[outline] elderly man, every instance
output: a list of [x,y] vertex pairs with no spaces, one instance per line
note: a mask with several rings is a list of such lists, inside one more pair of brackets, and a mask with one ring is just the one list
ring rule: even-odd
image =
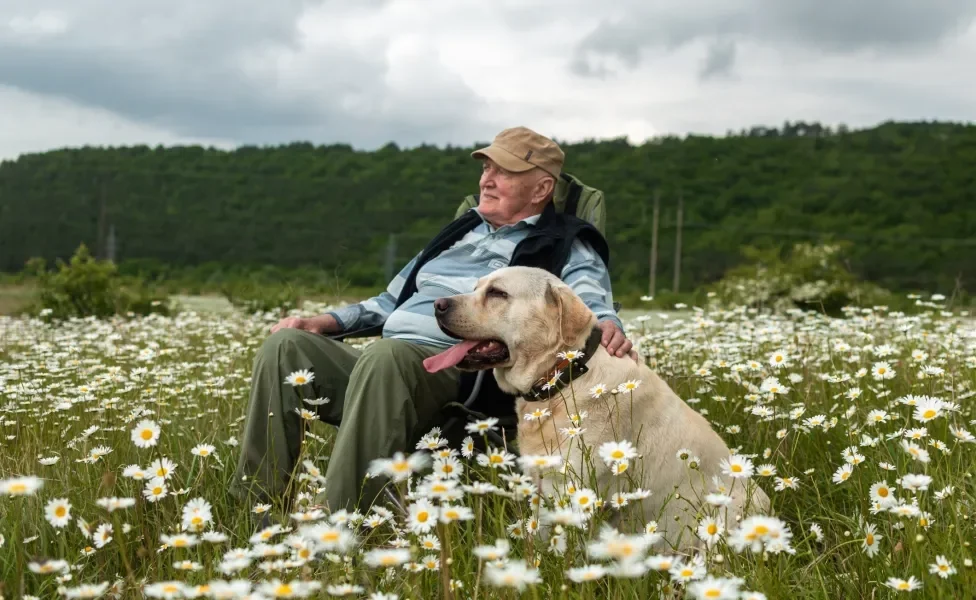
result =
[[[424,369],[422,361],[459,342],[440,330],[433,315],[436,298],[472,291],[478,278],[509,264],[533,264],[564,248],[565,263],[553,268],[596,314],[603,332],[602,344],[616,356],[634,355],[613,308],[610,280],[605,260],[586,239],[597,242],[605,256],[607,246],[595,228],[575,217],[555,216],[551,200],[565,155],[555,142],[525,127],[515,127],[499,133],[490,145],[471,154],[482,161],[479,204],[446,228],[395,277],[383,294],[314,318],[287,318],[276,324],[255,357],[249,409],[233,493],[265,500],[285,492],[298,459],[304,424],[296,409],[314,410],[322,420],[339,427],[325,477],[325,493],[318,500],[332,510],[369,507],[385,483],[377,478],[365,479],[371,460],[411,451],[421,436],[439,423],[445,404],[458,400],[460,372],[454,367],[431,374]],[[382,337],[361,351],[324,335],[382,326]],[[291,373],[307,369],[313,373],[313,381],[297,387],[287,380]],[[545,244],[562,235],[571,237],[561,245]]]

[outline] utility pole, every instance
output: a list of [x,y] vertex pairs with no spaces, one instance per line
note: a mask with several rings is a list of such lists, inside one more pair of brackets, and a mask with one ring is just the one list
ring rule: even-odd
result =
[[682,231],[683,209],[683,192],[679,191],[676,228],[675,254],[674,273],[673,288],[672,292],[676,294],[679,290],[680,279],[681,259]]
[[107,222],[106,199],[106,189],[105,180],[99,177],[100,189],[100,202],[96,236],[97,236],[94,252],[96,259],[103,260],[106,258],[106,226]]
[[654,194],[654,198],[652,222],[652,234],[650,258],[650,272],[649,295],[654,296],[656,289],[656,275],[658,255],[658,238],[659,216],[660,189],[656,188]]
[[388,241],[385,264],[385,277],[387,282],[391,281],[395,275],[394,271],[395,267],[396,251],[396,234],[391,233],[389,236]]
[[116,237],[114,224],[110,224],[106,244],[106,259],[111,262],[116,263]]

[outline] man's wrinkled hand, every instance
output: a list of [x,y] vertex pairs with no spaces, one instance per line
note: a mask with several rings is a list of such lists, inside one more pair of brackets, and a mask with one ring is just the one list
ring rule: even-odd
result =
[[611,355],[622,357],[626,355],[630,356],[633,360],[638,361],[638,356],[633,347],[632,342],[627,339],[624,333],[616,324],[611,321],[603,321],[598,324],[603,333],[601,343]]
[[291,328],[315,332],[315,329],[309,320],[298,317],[289,317],[282,319],[271,327],[271,333],[275,333],[277,330]]

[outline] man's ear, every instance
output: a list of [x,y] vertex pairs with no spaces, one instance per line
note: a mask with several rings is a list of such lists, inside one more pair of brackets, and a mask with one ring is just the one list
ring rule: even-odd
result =
[[550,176],[544,176],[537,181],[533,189],[532,202],[537,204],[547,202],[553,194],[555,186],[555,180]]
[[548,281],[544,296],[547,304],[556,308],[560,339],[560,344],[565,345],[579,338],[590,323],[593,314],[589,307],[567,286],[554,286]]

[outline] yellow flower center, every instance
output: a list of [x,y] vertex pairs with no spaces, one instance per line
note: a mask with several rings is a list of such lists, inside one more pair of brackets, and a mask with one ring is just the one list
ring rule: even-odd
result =
[[620,450],[618,449],[612,452],[612,458],[617,459],[617,460],[621,459],[626,455]]
[[706,590],[704,596],[707,598],[719,598],[721,595],[721,591],[714,588]]
[[901,590],[906,590],[910,587],[909,586],[908,582],[903,581],[898,583],[898,589]]
[[54,512],[57,517],[61,518],[65,516],[67,511],[65,507],[63,506],[57,506]]
[[274,594],[277,596],[284,596],[291,595],[293,592],[292,587],[288,584],[281,584],[275,589]]
[[160,495],[162,492],[162,488],[158,486],[153,488],[152,493],[154,495]]
[[769,528],[763,525],[757,525],[754,530],[757,535],[765,535],[769,533]]
[[425,511],[418,513],[417,518],[418,522],[425,523],[429,518],[429,513],[426,511]]
[[935,417],[937,413],[938,412],[932,409],[928,409],[922,415],[924,419],[931,419]]
[[581,505],[585,505],[589,503],[589,498],[585,496],[581,496],[578,502]]
[[739,473],[737,472],[742,472],[742,466],[738,464],[733,464],[731,467],[731,471],[734,472]]
[[490,456],[489,461],[492,464],[498,464],[503,462],[503,460],[501,456],[496,454]]
[[329,531],[324,533],[321,537],[322,541],[329,542],[337,541],[339,536],[338,532]]
[[707,528],[707,533],[710,535],[714,535],[717,533],[718,529],[716,524],[712,523],[710,523]]
[[201,449],[199,453],[202,456],[207,456],[209,453],[210,452],[206,449]]
[[879,496],[883,497],[887,497],[889,494],[889,492],[887,488],[880,488],[877,492]]
[[303,384],[307,382],[307,378],[300,376],[295,378],[296,383],[301,384]]
[[867,536],[865,541],[868,546],[873,546],[875,541],[874,535],[869,533]]

